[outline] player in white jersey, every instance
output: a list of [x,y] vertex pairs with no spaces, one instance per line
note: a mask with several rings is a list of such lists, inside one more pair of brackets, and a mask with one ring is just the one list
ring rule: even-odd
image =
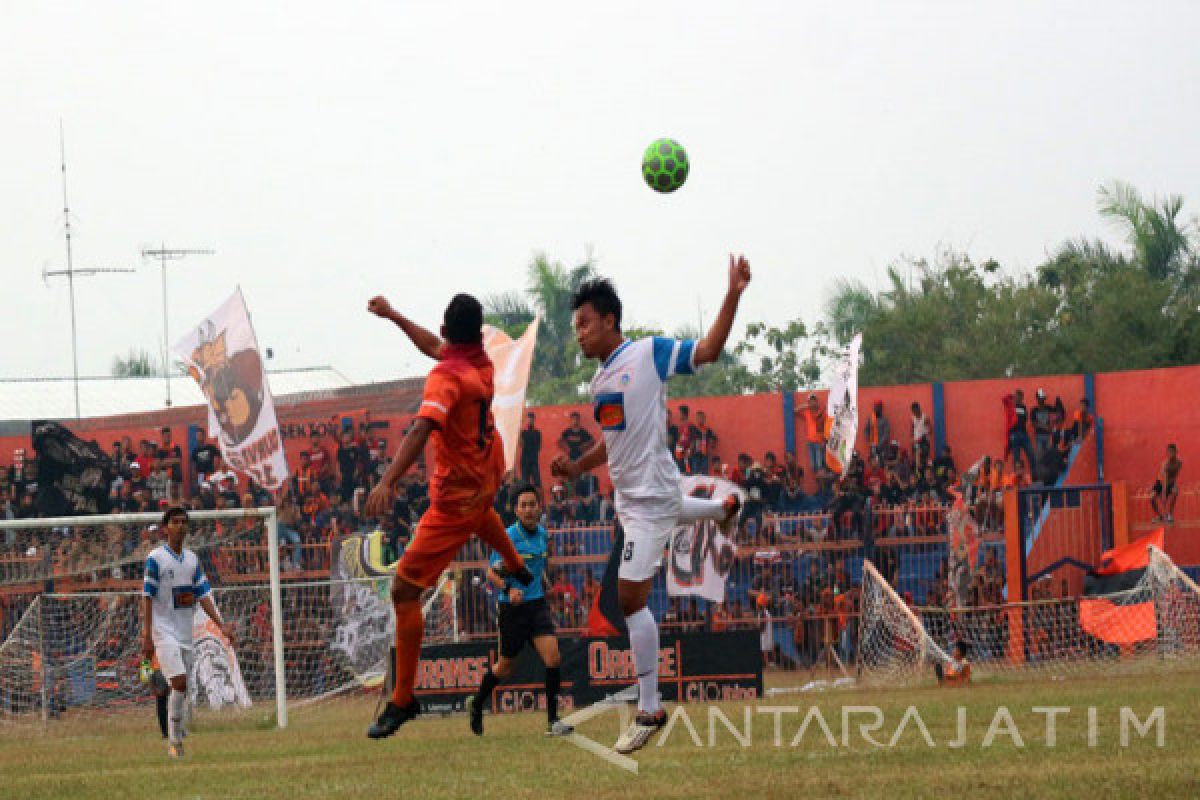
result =
[[653,579],[673,530],[681,522],[715,518],[731,524],[739,510],[736,496],[725,504],[682,497],[680,474],[667,447],[665,382],[675,374],[691,374],[697,366],[715,362],[722,352],[731,329],[741,295],[752,278],[746,258],[730,256],[728,287],[722,306],[708,334],[698,341],[655,337],[632,341],[621,334],[621,303],[611,283],[603,279],[586,282],[572,298],[574,329],[584,356],[601,362],[591,385],[595,417],[603,433],[601,440],[575,462],[561,455],[552,464],[553,472],[570,480],[607,462],[614,489],[615,505],[625,536],[619,571],[618,598],[627,625],[639,683],[638,714],[632,726],[616,743],[617,752],[631,752],[643,746],[668,719],[657,692],[659,637],[657,625],[647,605]]
[[184,719],[187,701],[187,676],[192,664],[193,619],[197,602],[232,643],[234,631],[222,618],[211,597],[211,588],[196,553],[183,546],[190,523],[185,509],[174,507],[164,512],[161,525],[167,540],[149,554],[145,565],[143,595],[143,654],[146,659],[156,655],[162,672],[170,686],[168,705],[168,726],[169,754],[174,757],[183,756]]

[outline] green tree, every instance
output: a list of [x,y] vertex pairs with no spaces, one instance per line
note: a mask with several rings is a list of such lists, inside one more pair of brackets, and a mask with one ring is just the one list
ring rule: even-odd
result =
[[1116,252],[1101,242],[1082,239],[1064,241],[1032,274],[1008,275],[992,260],[978,265],[965,255],[948,249],[931,260],[905,259],[888,269],[887,285],[875,293],[856,283],[841,282],[825,309],[825,318],[838,343],[845,343],[856,329],[864,332],[864,359],[860,380],[869,385],[1051,373],[1132,369],[1193,363],[1200,360],[1200,323],[1195,312],[1200,293],[1195,226],[1181,224],[1182,201],[1178,196],[1147,204],[1133,188],[1118,182],[1098,190],[1099,213],[1124,227],[1131,253]]
[[582,262],[569,268],[556,261],[551,261],[545,253],[537,253],[527,269],[527,285],[524,293],[511,292],[486,298],[484,305],[487,321],[514,337],[519,336],[537,313],[541,315],[527,398],[530,405],[538,405],[579,402],[586,398],[586,388],[593,370],[587,366],[575,338],[572,323],[571,297],[581,284],[595,276],[594,261],[590,255]]
[[821,321],[810,330],[801,319],[794,319],[781,328],[762,322],[753,322],[747,326],[745,338],[736,344],[733,350],[734,359],[745,364],[742,369],[743,391],[756,392],[794,391],[798,389],[815,387],[820,381],[824,365],[835,355],[837,350],[828,326]]
[[110,374],[114,377],[122,378],[135,377],[150,377],[162,375],[157,359],[147,351],[143,349],[135,350],[131,349],[126,357],[114,356],[110,368]]
[[1174,194],[1147,204],[1136,189],[1125,182],[1114,181],[1098,190],[1098,205],[1100,214],[1123,230],[1134,253],[1134,261],[1156,280],[1165,280],[1177,275],[1187,267],[1193,248],[1189,226],[1180,223],[1179,218],[1184,202],[1181,196]]

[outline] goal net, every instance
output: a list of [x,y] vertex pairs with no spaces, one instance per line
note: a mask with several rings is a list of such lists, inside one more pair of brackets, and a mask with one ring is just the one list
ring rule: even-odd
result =
[[[274,704],[279,725],[286,725],[287,707],[382,680],[394,628],[389,592],[391,575],[385,569],[349,570],[333,567],[362,537],[311,545],[284,542],[281,550],[273,508],[193,513],[186,546],[197,553],[212,586],[214,604],[236,632],[231,643],[197,606],[193,631],[195,660],[188,687],[194,710],[241,710]],[[0,563],[0,596],[4,637],[0,641],[0,720],[29,717],[54,718],[80,710],[129,708],[151,701],[150,688],[138,680],[141,657],[141,585],[146,555],[161,542],[156,526],[160,516],[142,514],[48,520],[0,522],[0,541],[11,544]],[[453,579],[447,578],[423,598],[427,643],[451,641],[457,634],[456,595]]]
[[1150,545],[1147,566],[1128,590],[1070,598],[1041,597],[1037,591],[1030,602],[975,608],[916,608],[904,603],[868,561],[865,565],[862,588],[862,616],[860,622],[860,664],[864,677],[884,685],[930,679],[934,662],[946,663],[955,643],[964,642],[974,675],[1050,669],[1059,674],[1122,670],[1137,672],[1166,667],[1200,657],[1200,588],[1159,549]]
[[914,609],[908,606],[869,561],[864,560],[861,588],[858,650],[860,671],[863,675],[884,683],[902,683],[910,681],[920,673],[927,673],[934,662],[949,662],[949,656],[929,633]]

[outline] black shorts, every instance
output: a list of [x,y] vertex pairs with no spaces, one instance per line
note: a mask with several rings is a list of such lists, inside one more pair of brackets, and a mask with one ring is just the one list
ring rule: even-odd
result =
[[498,603],[499,652],[503,658],[516,658],[527,643],[539,636],[555,634],[555,627],[545,597],[515,605],[508,603]]

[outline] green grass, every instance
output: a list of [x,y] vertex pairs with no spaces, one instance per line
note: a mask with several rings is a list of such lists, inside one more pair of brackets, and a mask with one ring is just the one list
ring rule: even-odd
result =
[[[351,697],[295,710],[287,731],[264,729],[265,709],[233,717],[209,717],[195,724],[186,761],[168,762],[150,707],[142,714],[0,727],[0,798],[279,798],[502,797],[654,798],[867,797],[875,798],[1200,797],[1200,670],[1161,675],[987,683],[965,690],[842,691],[773,697],[758,704],[800,708],[782,718],[782,747],[775,747],[773,717],[759,712],[752,716],[752,746],[744,748],[718,723],[714,747],[708,745],[708,706],[685,707],[705,746],[697,749],[680,722],[663,747],[652,745],[638,755],[639,775],[631,775],[562,740],[544,738],[540,714],[488,717],[486,738],[471,736],[462,717],[420,719],[382,743],[364,738],[375,700]],[[849,747],[841,746],[841,708],[854,705],[878,705],[886,716],[876,739],[890,740],[908,706],[915,706],[937,746],[929,749],[914,724],[909,726],[894,747],[874,748],[857,734],[858,717],[852,717]],[[1119,707],[1131,706],[1142,720],[1158,705],[1165,709],[1165,746],[1134,736],[1127,748],[1119,744]],[[1007,706],[1025,743],[1022,749],[1003,734],[987,749],[981,744],[998,706]],[[798,747],[789,746],[805,713],[816,704],[839,743],[834,749],[812,723]],[[586,723],[581,731],[596,740],[610,744],[617,734],[618,716],[611,712]],[[1045,716],[1030,711],[1035,706],[1069,706],[1073,712],[1058,719],[1056,748],[1045,746]],[[967,707],[967,746],[953,749],[958,705]],[[1099,745],[1088,747],[1086,708],[1097,707]],[[741,729],[744,705],[724,703],[718,707]]]

